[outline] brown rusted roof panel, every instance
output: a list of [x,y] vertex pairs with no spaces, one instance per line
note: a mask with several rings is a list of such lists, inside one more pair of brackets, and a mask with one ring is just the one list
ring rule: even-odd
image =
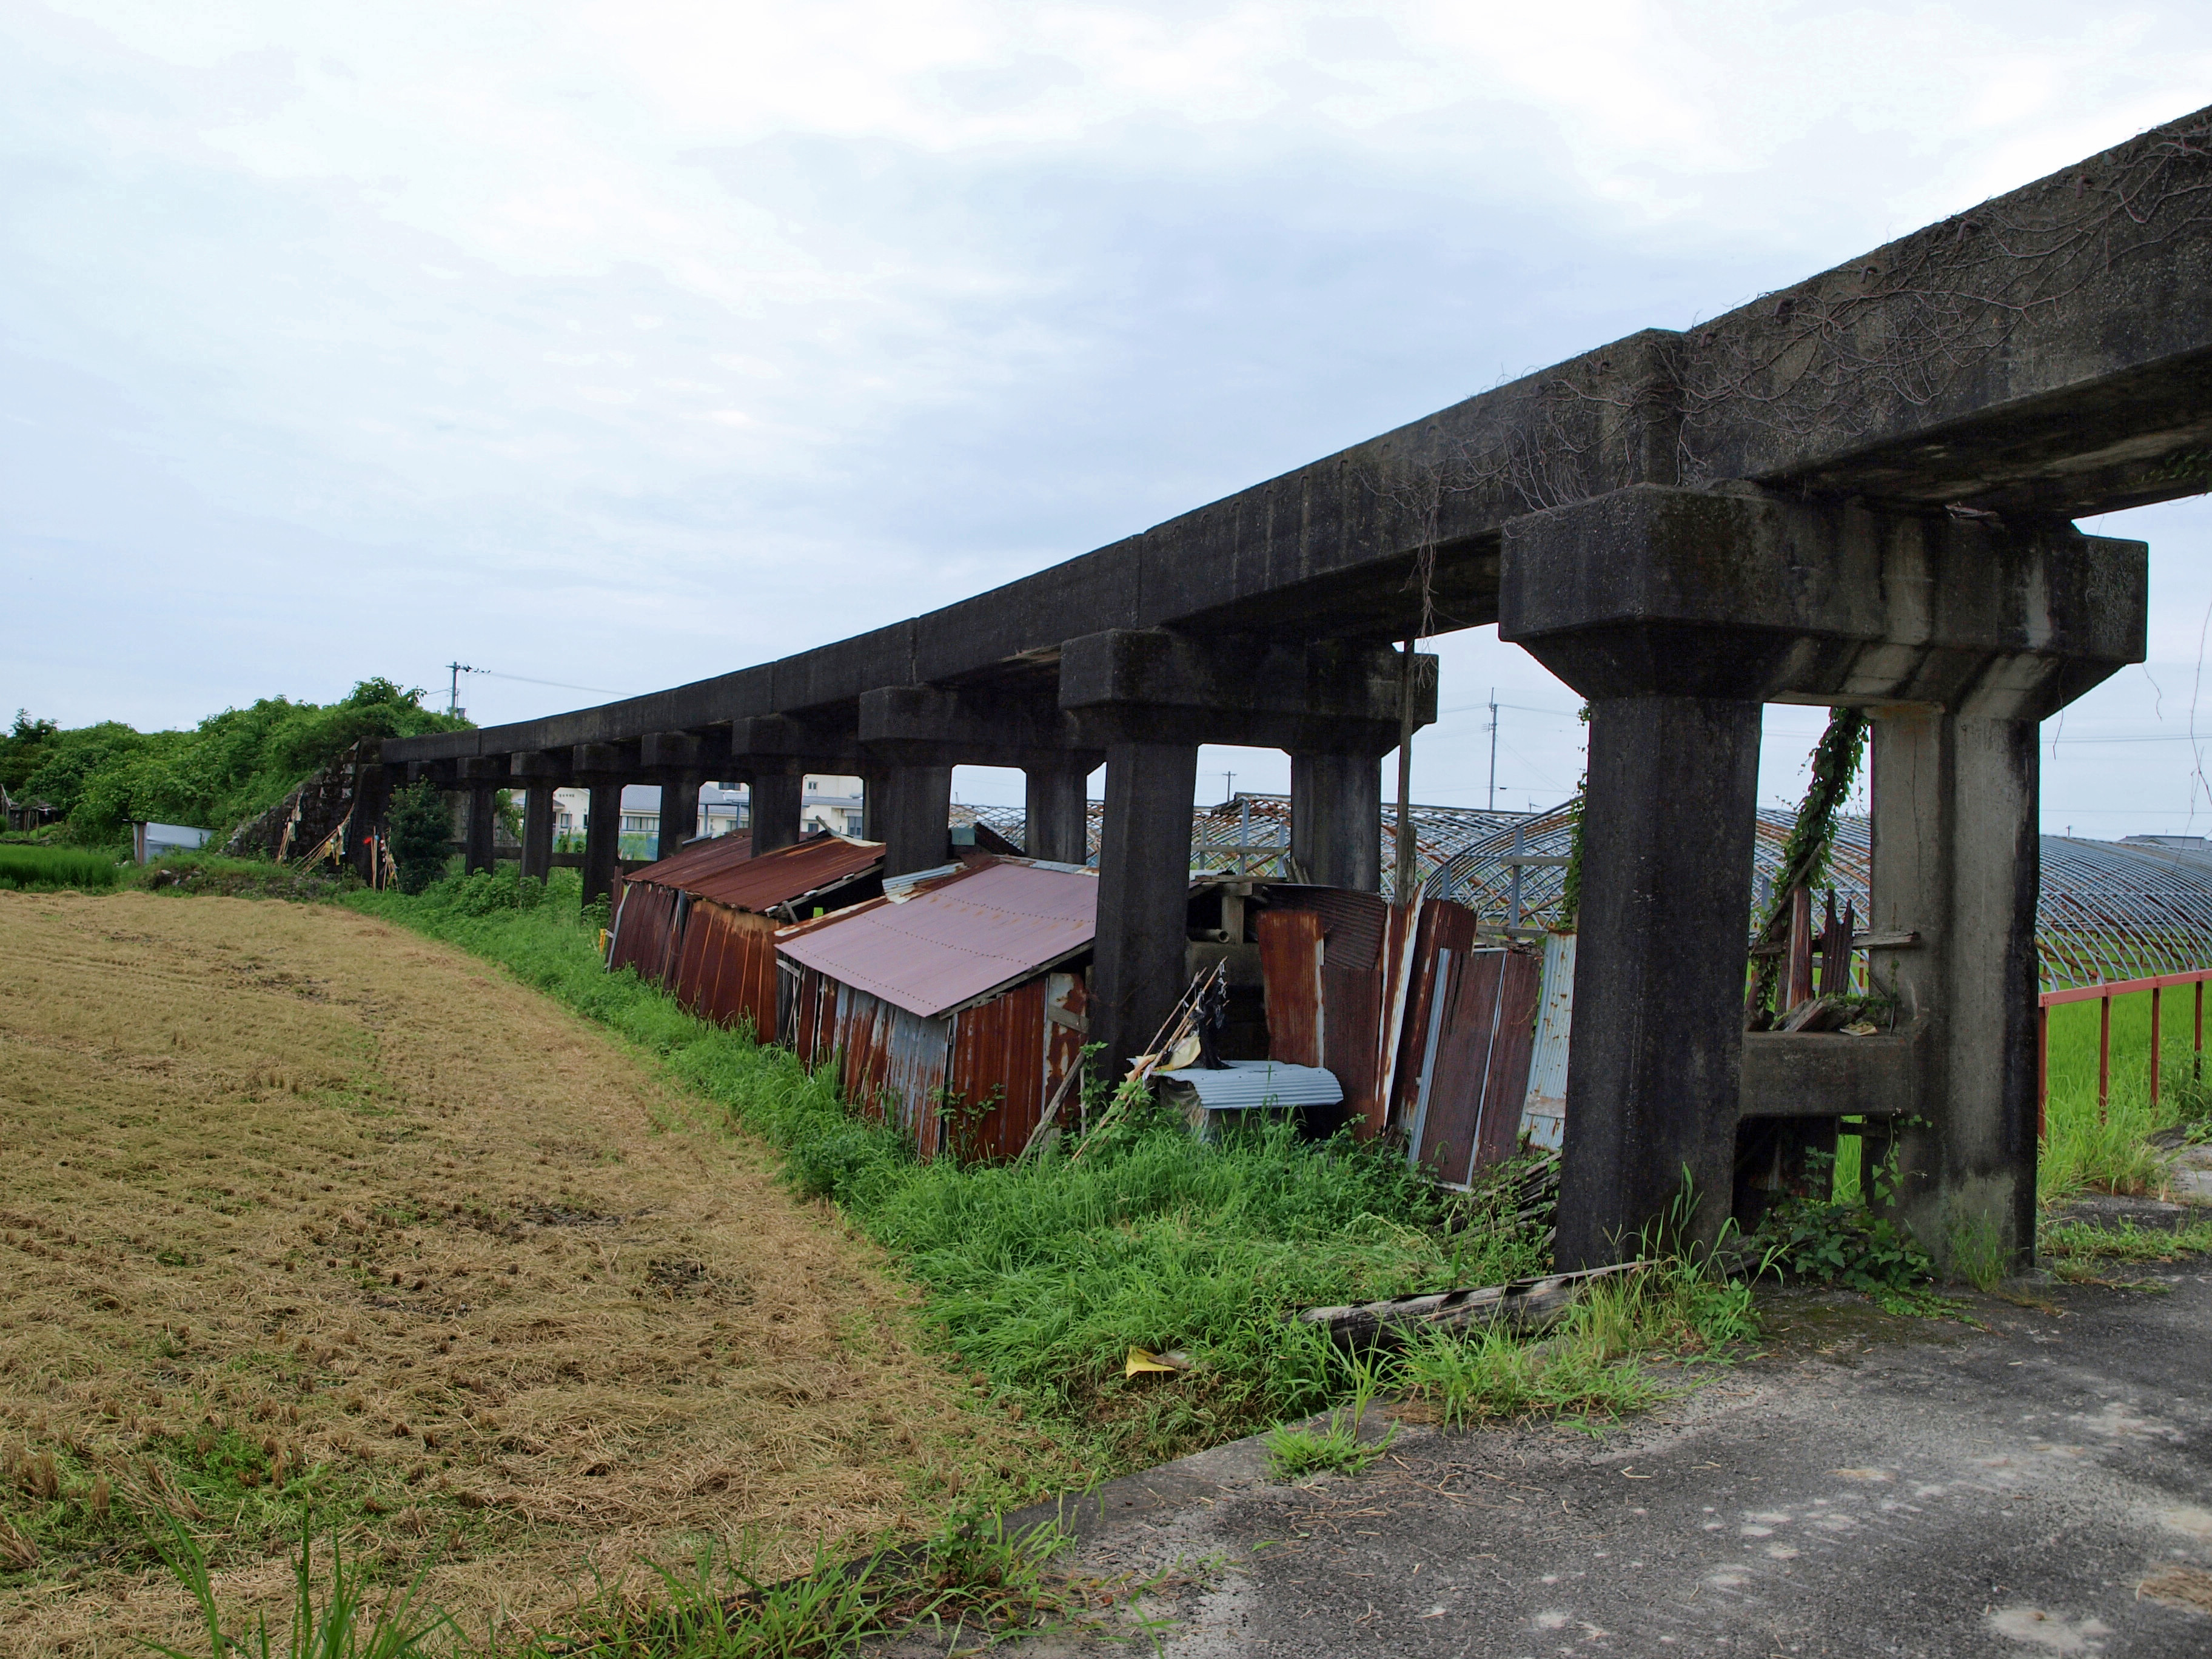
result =
[[981,865],[897,903],[878,900],[779,936],[782,954],[846,985],[854,987],[924,1018],[935,1018],[1089,947],[1095,931],[1097,879],[1091,875],[1006,860]]
[[825,833],[755,857],[722,860],[670,871],[701,849],[688,847],[670,860],[638,872],[629,879],[676,888],[732,908],[760,913],[852,879],[879,866],[883,854],[882,844],[856,841]]
[[664,859],[629,870],[625,879],[678,888],[685,886],[685,878],[725,868],[751,857],[751,836],[748,831],[693,841]]

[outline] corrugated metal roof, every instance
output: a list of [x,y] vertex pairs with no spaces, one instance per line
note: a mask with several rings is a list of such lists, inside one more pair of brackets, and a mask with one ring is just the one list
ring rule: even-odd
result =
[[[843,884],[881,866],[883,845],[825,834],[699,875],[687,875],[675,884],[701,897],[738,909],[762,913]],[[645,872],[637,878],[652,879]]]
[[744,831],[726,836],[695,841],[664,858],[631,871],[626,879],[679,888],[685,887],[690,878],[725,869],[752,857],[750,832]]
[[1188,1087],[1207,1110],[1231,1110],[1341,1103],[1345,1095],[1337,1078],[1328,1070],[1276,1060],[1228,1060],[1221,1070],[1192,1067],[1159,1073],[1161,1083]]
[[779,948],[789,958],[927,1018],[943,1015],[1089,947],[1096,927],[1097,878],[1009,860],[983,864],[896,904],[875,901],[780,935]]

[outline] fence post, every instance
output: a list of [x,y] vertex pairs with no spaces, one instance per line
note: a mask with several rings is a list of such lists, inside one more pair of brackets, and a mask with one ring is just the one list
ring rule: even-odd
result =
[[2100,998],[2100,1024],[2097,1097],[2100,1126],[2106,1121],[2109,1085],[2109,1065],[2112,1000],[2108,994]]
[[2161,1030],[2160,988],[2154,986],[2150,993],[2150,1055],[2149,1103],[2154,1115],[2159,1103],[2160,1090]]
[[2192,1079],[2201,1082],[2203,1075],[2204,981],[2201,975],[2195,982],[2194,1053],[2192,1065]]

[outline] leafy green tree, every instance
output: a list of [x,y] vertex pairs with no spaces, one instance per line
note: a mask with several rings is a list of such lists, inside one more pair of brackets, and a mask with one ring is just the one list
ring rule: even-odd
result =
[[127,821],[149,818],[223,830],[279,802],[294,787],[363,738],[405,736],[466,727],[468,722],[422,707],[422,692],[380,678],[362,681],[341,702],[319,706],[276,696],[208,717],[191,731],[142,733],[115,721],[68,731],[19,713],[13,732],[0,741],[0,779],[12,793],[50,801],[67,816],[74,839],[94,845],[121,840]]
[[426,780],[391,794],[386,819],[392,856],[398,868],[399,887],[404,894],[418,894],[443,875],[449,854],[452,830],[451,811],[443,793]]

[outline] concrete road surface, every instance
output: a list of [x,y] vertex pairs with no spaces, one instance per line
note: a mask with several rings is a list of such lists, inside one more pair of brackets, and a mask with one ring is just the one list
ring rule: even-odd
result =
[[1695,1389],[1661,1409],[1592,1434],[1559,1425],[1458,1433],[1409,1425],[1368,1473],[1291,1487],[1268,1480],[1263,1446],[1248,1440],[1118,1482],[1069,1510],[1080,1541],[1066,1562],[1079,1574],[1159,1582],[1106,1629],[1035,1637],[1009,1650],[1031,1656],[1160,1651],[1169,1656],[1832,1655],[2212,1656],[2212,1261],[2111,1270],[2158,1291],[2057,1285],[1966,1299],[1982,1326],[1887,1318],[1858,1297],[1791,1292],[1769,1303],[1769,1352],[1735,1367],[1679,1374]]

